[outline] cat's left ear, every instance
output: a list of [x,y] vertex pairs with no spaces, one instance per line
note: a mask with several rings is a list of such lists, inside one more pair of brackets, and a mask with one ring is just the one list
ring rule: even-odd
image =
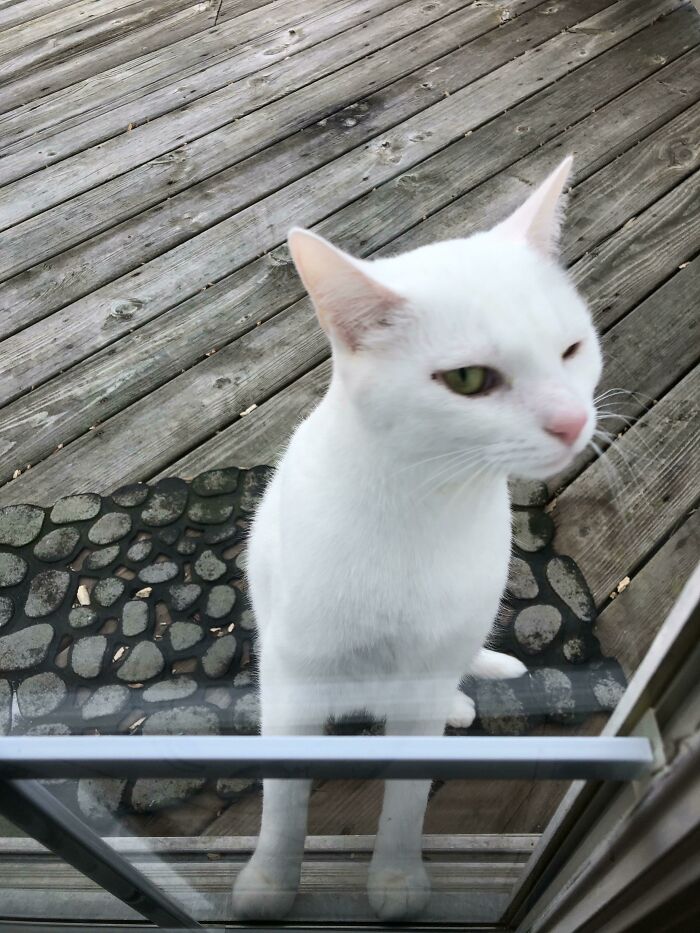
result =
[[513,239],[523,240],[545,256],[557,255],[562,215],[562,195],[570,174],[573,161],[572,155],[566,157],[524,203],[506,219],[495,227],[494,231]]
[[348,255],[319,236],[307,230],[295,228],[289,232],[288,243],[294,263],[315,307],[321,325],[328,334],[353,351],[359,348],[368,332],[385,324],[404,302],[400,296],[374,279],[370,273],[371,264]]

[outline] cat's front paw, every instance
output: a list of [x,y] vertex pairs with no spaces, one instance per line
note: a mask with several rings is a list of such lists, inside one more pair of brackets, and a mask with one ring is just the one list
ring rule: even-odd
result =
[[371,865],[368,883],[368,894],[371,907],[379,919],[389,921],[413,917],[421,913],[426,906],[430,897],[430,882],[422,862],[418,861],[414,864],[401,864],[394,866],[387,864]]
[[233,886],[233,908],[236,919],[266,920],[281,919],[290,911],[297,893],[300,873],[297,867],[283,860],[258,857],[254,855],[238,876]]
[[451,710],[447,720],[447,725],[453,728],[460,729],[468,729],[472,724],[476,716],[476,712],[474,702],[470,697],[458,690],[454,697]]

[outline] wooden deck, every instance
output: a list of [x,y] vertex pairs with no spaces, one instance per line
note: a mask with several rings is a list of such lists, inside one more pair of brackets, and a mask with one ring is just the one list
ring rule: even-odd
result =
[[[566,151],[576,154],[564,253],[603,333],[606,366],[602,389],[623,388],[608,404],[628,420],[603,422],[618,437],[600,458],[586,458],[550,485],[558,548],[579,561],[602,611],[596,629],[605,649],[632,672],[700,552],[697,500],[700,259],[700,17],[689,1],[661,0],[203,0],[0,0],[0,483],[0,503],[48,503],[62,495],[236,463],[269,462],[328,382],[328,349],[282,242],[290,224],[310,225],[361,256],[392,252],[478,229],[505,214]],[[439,790],[428,816],[428,832],[539,832],[557,795],[547,786],[481,787],[478,806],[464,810],[465,790],[456,785]],[[316,793],[312,832],[373,832],[377,795],[349,786],[346,795]],[[258,799],[214,819],[213,802],[199,797],[168,829],[247,834],[257,831]]]

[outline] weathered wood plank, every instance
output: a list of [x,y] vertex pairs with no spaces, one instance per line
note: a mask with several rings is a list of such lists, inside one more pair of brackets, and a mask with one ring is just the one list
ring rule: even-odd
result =
[[[698,361],[700,354],[700,343],[697,338],[698,317],[697,310],[700,305],[700,258],[684,264],[679,271],[607,332],[603,338],[604,372],[596,394],[600,395],[615,390],[615,394],[601,402],[599,424],[602,430],[615,435],[624,431]],[[593,450],[585,450],[568,469],[551,478],[547,483],[553,496],[572,482],[594,458]],[[598,437],[595,442],[602,450],[609,446],[604,438]]]
[[[261,464],[274,465],[296,427],[317,405],[329,384],[331,369],[330,360],[326,360],[265,402],[248,415],[239,419],[161,470],[151,479],[155,480],[162,476],[175,476],[192,477],[205,470],[235,463],[246,469]],[[0,503],[2,499],[4,490],[0,490]],[[4,489],[11,490],[11,484]]]
[[0,28],[5,29],[41,17],[75,3],[75,0],[19,0],[12,0],[6,3],[0,3]]
[[[244,13],[269,4],[273,0],[221,0],[219,10],[218,21],[222,23],[239,17]],[[276,0],[279,4],[280,0]]]
[[[273,275],[271,292],[259,285],[261,276],[257,269],[250,278],[252,292],[235,290],[228,281],[208,291],[191,306],[185,304],[169,315],[167,329],[158,320],[120,341],[118,345],[78,370],[70,371],[5,409],[0,419],[5,453],[16,457],[17,466],[35,462],[60,443],[65,443],[96,420],[102,420],[161,382],[194,363],[220,341],[220,333],[227,333],[227,341],[250,327],[249,318],[235,318],[236,301],[250,313],[253,300],[262,319],[301,292],[287,292],[289,284],[281,274]],[[615,132],[621,145],[635,139],[636,123],[625,120],[625,114],[647,114],[646,119],[652,119],[653,107],[675,106],[673,95],[665,103],[658,90],[674,86],[669,72],[660,86],[656,81],[641,85],[567,132],[567,141],[577,153],[576,171],[586,176],[590,159],[595,162],[600,151],[610,154]],[[485,147],[478,139],[487,127],[459,143],[447,166],[427,167],[425,176],[441,179],[448,175],[458,184],[467,166],[478,166],[478,173],[498,169],[498,150],[503,151],[504,118],[499,118],[488,131],[489,144]],[[542,140],[541,132],[558,112],[573,117],[572,100],[585,113],[596,101],[580,90],[600,85],[583,74],[580,79],[560,81],[553,96],[543,92],[525,105],[535,139]],[[409,216],[391,204],[379,212],[379,218],[389,215],[409,227],[431,204],[420,175],[414,176],[423,195]],[[345,211],[369,223],[372,201],[381,198],[381,189],[364,202]],[[508,118],[510,126],[522,126],[521,108],[516,108]],[[452,191],[449,185],[435,187],[435,198],[448,199]],[[554,158],[546,147],[537,150],[541,163]],[[611,76],[604,86],[613,96],[616,88]],[[522,134],[513,133],[515,141],[522,140]],[[444,160],[448,155],[447,149],[437,158]],[[589,189],[589,196],[595,198],[595,189]],[[514,176],[523,175],[516,166]],[[508,148],[509,158],[517,152]],[[120,389],[115,392],[115,378]]]
[[[4,229],[102,183],[188,142],[192,142],[181,156],[191,173],[213,145],[225,145],[237,151],[246,130],[254,124],[254,120],[229,121],[241,111],[240,88],[234,83],[163,117],[48,167],[36,176],[29,176],[8,185],[4,193],[7,202],[0,204],[0,229]],[[512,63],[516,72],[522,66],[515,63],[527,59],[535,72],[540,61],[548,83],[638,31],[659,15],[678,7],[678,0],[651,0],[642,8],[631,0],[619,0],[586,21],[581,29],[570,29],[549,41],[547,61],[531,50]],[[290,74],[306,65],[307,81],[308,71],[316,61],[316,56],[296,54],[279,66],[266,77],[265,96],[277,84],[279,97],[290,92]],[[382,25],[393,24],[385,41],[391,41],[398,30],[404,35],[416,29],[405,27],[406,13],[414,0],[402,6],[403,17],[375,17],[366,28],[380,30]],[[429,3],[419,10],[426,22],[436,15]],[[174,193],[191,183],[181,176],[173,181]],[[348,37],[343,37],[338,53],[348,55]],[[140,197],[141,207],[153,203],[145,189]],[[122,178],[120,198],[126,197],[128,179]],[[460,3],[464,0],[442,0],[443,4]],[[330,47],[323,47],[322,57],[331,51]],[[506,72],[500,76],[501,82],[511,76]],[[475,86],[474,91],[480,94],[485,88]],[[478,7],[470,13],[474,16],[483,8]],[[132,177],[137,179],[143,176],[143,170]],[[478,102],[474,100],[472,110],[478,110]],[[516,93],[516,101],[526,95]],[[199,139],[210,133],[205,143]],[[543,80],[541,73],[532,78]]]
[[[218,129],[220,134],[237,128],[235,121],[270,102],[279,99],[338,68],[442,18],[443,8],[453,12],[464,7],[466,0],[444,0],[427,10],[416,0],[376,0],[376,15],[366,23],[356,21],[366,12],[360,0],[353,0],[306,18],[298,39],[290,40],[288,19],[281,30],[285,38],[268,34],[189,77],[184,83],[169,81],[166,88],[109,109],[107,113],[51,136],[43,145],[5,157],[0,168],[0,182],[20,178],[6,188],[6,196],[22,200],[6,217],[0,210],[0,229],[96,186]],[[31,183],[27,174],[36,170],[38,155],[51,163]],[[197,169],[202,142],[188,159],[189,170]],[[492,20],[477,9],[468,17]],[[51,197],[45,182],[60,186]],[[31,184],[39,186],[36,197],[30,194]],[[219,136],[211,137],[212,146],[219,144]],[[105,140],[105,135],[111,138],[94,147],[91,142]],[[128,133],[123,133],[128,124],[134,128]],[[81,181],[78,174],[89,173]]]
[[607,329],[661,281],[670,276],[681,263],[693,257],[697,251],[700,237],[700,218],[697,207],[700,190],[700,176],[697,172],[636,218],[631,218],[619,233],[583,257],[574,270],[575,279],[584,292],[591,296],[591,306],[596,323],[600,329]]
[[[700,55],[696,49],[676,64],[679,69],[673,81],[673,89],[690,107],[665,121],[653,105],[636,97],[645,85],[639,86],[614,105],[614,119],[630,126],[627,136],[617,127],[613,133],[605,124],[610,110],[597,109],[586,122],[589,133],[601,135],[597,148],[598,157],[587,162],[587,173],[574,187],[568,197],[565,234],[562,249],[564,262],[574,266],[573,275],[584,290],[588,283],[588,263],[582,264],[580,272],[576,263],[595,244],[616,233],[631,217],[644,210],[694,172],[700,165],[700,109],[697,104],[698,86],[695,78],[700,62]],[[516,170],[502,172],[476,196],[469,194],[453,202],[424,225],[424,243],[434,238],[433,227],[438,224],[445,238],[464,235],[465,217],[469,217],[471,228],[482,226],[490,206],[499,189],[502,197],[510,188],[512,204],[516,204],[528,187],[537,184],[542,175],[543,158],[537,152],[519,162]],[[580,129],[573,126],[559,137],[559,148],[562,153],[577,146]],[[660,73],[645,84],[658,92],[665,87],[665,75]],[[653,26],[647,31],[650,39],[661,37]],[[635,50],[635,56],[647,54],[647,48]],[[402,241],[397,239],[395,246],[400,248]]]
[[632,675],[645,655],[665,618],[700,558],[700,511],[695,510],[633,578],[628,587],[607,606],[597,619],[594,630],[604,653],[617,659],[628,677]]
[[[104,139],[184,105],[256,71],[264,71],[294,52],[312,48],[315,43],[343,31],[367,16],[367,10],[355,0],[336,0],[328,5],[316,0],[293,0],[283,7],[278,4],[242,16],[232,25],[210,29],[189,43],[193,47],[185,49],[182,42],[174,42],[154,55],[143,56],[123,67],[104,68],[103,73],[43,97],[28,111],[26,107],[17,107],[0,117],[4,157],[30,146],[33,151],[13,161],[2,160],[2,184],[59,160]],[[389,0],[373,7],[371,11],[377,15],[401,4],[402,0]],[[51,143],[41,146],[36,143],[51,136]]]
[[[83,875],[58,860],[35,857],[30,862],[3,860],[1,897],[7,914],[16,918],[41,920],[49,915],[56,920],[112,921],[123,920],[131,922],[140,918],[129,907],[99,889]],[[433,857],[426,865],[432,884],[433,894],[425,916],[438,922],[459,923],[465,916],[475,923],[492,925],[506,906],[509,892],[522,872],[524,864],[522,857],[494,859],[487,855],[485,859],[450,859],[446,861]],[[366,894],[368,858],[304,859],[301,875],[300,891],[290,915],[291,922],[323,921],[343,924],[348,921],[371,923],[373,916]],[[157,859],[135,858],[135,866],[159,888],[175,899],[204,923],[229,921],[231,914],[231,884],[244,864],[243,859],[177,861],[174,865]]]
[[[102,224],[114,197],[95,192],[20,224],[3,236],[4,247],[0,254],[0,276],[18,274],[0,289],[0,305],[7,309],[0,332],[7,335],[95,288],[162,253],[241,208],[357,146],[387,128],[441,100],[445,93],[453,93],[524,47],[522,43],[545,37],[552,26],[563,25],[577,14],[572,4],[561,19],[526,14],[500,33],[497,46],[488,34],[468,43],[473,27],[463,23],[464,31],[456,35],[467,43],[463,47],[362,99],[360,104],[328,116],[322,108],[324,101],[335,107],[351,101],[384,79],[393,78],[405,57],[390,51],[368,74],[363,61],[332,77],[343,89],[322,89],[322,99],[301,105],[305,118],[323,115],[322,121],[195,185],[112,229],[61,255],[50,263],[21,277],[18,272],[65,248],[86,230]],[[633,50],[640,67],[631,70],[639,80],[657,67],[654,42],[670,59],[681,53],[686,40],[680,41],[678,28],[670,21],[654,31],[644,30],[647,42]],[[602,58],[599,66],[618,92],[633,83],[633,76],[620,71],[622,46]],[[456,30],[431,29],[420,46],[420,56],[429,60],[453,44]],[[182,169],[162,160],[154,168],[158,175],[150,183],[167,191]],[[659,87],[660,98],[683,100],[677,86],[686,79],[666,68],[671,84]],[[285,124],[289,130],[289,97],[264,115],[267,125],[275,125],[278,110],[285,109]],[[533,130],[513,138],[514,155],[520,154],[534,136]],[[557,130],[541,121],[542,141]],[[74,220],[80,202],[86,202],[79,227]],[[602,102],[599,96],[587,91],[593,106]],[[172,224],[173,213],[181,222]]]
[[[169,315],[167,330],[158,320],[121,341],[93,361],[58,378],[2,412],[1,424],[7,470],[33,463],[55,447],[153,387],[154,383],[173,376],[219,344],[224,331],[229,339],[249,328],[252,320],[264,319],[302,294],[300,286],[288,267],[263,260],[203,293]],[[410,209],[395,200],[372,210],[372,200],[382,201],[382,188],[343,211],[321,228],[351,241],[361,231],[364,252],[370,252],[392,232],[391,224],[411,227],[430,205],[429,194],[443,201],[450,198],[451,189],[442,183],[437,186],[420,186],[423,196]],[[622,112],[640,113],[643,88],[637,88],[630,96],[614,102],[608,115],[602,110],[587,119],[598,121],[608,131],[590,132],[586,121],[579,126],[575,148],[579,156],[575,170],[586,177],[588,158],[596,159],[600,149],[610,153],[611,132],[620,131],[624,139],[634,139],[635,126],[622,119]],[[486,172],[497,168],[490,157],[492,149],[480,149],[477,132],[460,141],[450,160],[450,171],[433,165],[425,174],[441,180],[462,170],[473,183],[469,171]],[[21,495],[25,482],[38,488],[45,470],[54,471],[68,454],[65,448],[48,463],[23,476],[11,494]],[[567,102],[579,92],[575,83],[567,95],[565,81],[556,86],[563,112],[571,114]],[[539,111],[548,124],[558,108],[552,108],[553,98],[542,91]],[[246,399],[232,398],[230,412],[234,415],[261,398],[246,392]],[[497,147],[503,148],[503,133],[497,120],[489,132],[495,160]],[[545,148],[538,153],[545,164],[558,156]],[[509,116],[513,126],[521,125],[518,109]],[[657,99],[658,87],[652,83],[647,89],[651,99]],[[236,307],[246,308],[243,317],[234,318]],[[587,109],[591,103],[584,95],[579,103]],[[582,83],[589,87],[597,85],[582,76]],[[10,465],[12,448],[18,461]],[[396,187],[393,195],[401,197],[401,187]],[[539,123],[532,123],[537,139]],[[310,327],[316,332],[316,324],[311,316]]]
[[[63,61],[75,52],[94,48],[114,37],[119,37],[130,31],[158,20],[169,13],[193,5],[192,0],[131,0],[120,3],[121,9],[109,12],[110,0],[86,0],[82,10],[81,25],[67,28],[54,34],[41,35],[34,39],[32,31],[41,21],[37,20],[9,30],[0,39],[0,76],[3,83],[49,63]],[[56,14],[56,18],[72,13],[74,6],[68,7]],[[26,45],[19,36],[11,36],[15,32],[27,31]],[[209,7],[213,0],[203,0]],[[108,11],[97,15],[103,9]]]
[[[502,93],[506,76],[516,102],[541,85],[541,73],[553,59],[552,82],[556,77],[556,65],[560,62],[561,46],[557,37],[540,47],[542,55],[523,55],[461,91],[445,98],[426,114],[418,114],[370,146],[344,156],[202,234],[83,300],[5,341],[0,351],[0,391],[7,399],[82,358],[132,328],[251,260],[257,253],[282,241],[291,217],[314,222],[314,204],[323,190],[324,214],[398,173],[398,169],[410,167],[503,109],[506,100]],[[365,212],[360,223],[350,223],[342,232],[363,253],[369,249],[363,238],[370,221]],[[608,34],[576,31],[565,34],[585,51]],[[387,218],[380,215],[383,208],[371,218],[376,225],[377,247],[387,240]],[[418,209],[399,189],[391,189],[391,196],[408,211]],[[221,242],[237,242],[236,255],[221,252]],[[126,316],[119,312],[126,294],[131,299]],[[12,360],[12,372],[3,373],[2,360]],[[394,161],[394,153],[402,154],[399,162]],[[488,80],[489,92],[485,93],[484,80]],[[264,215],[264,232],[259,229]],[[120,302],[116,313],[113,301]]]
[[[210,4],[196,3],[158,21],[131,31],[123,37],[115,38],[95,51],[77,52],[59,63],[45,63],[40,70],[24,74],[0,85],[0,113],[20,111],[26,106],[79,82],[84,82],[83,93],[87,95],[91,87],[100,84],[103,72],[129,63],[135,67],[139,61],[167,53],[167,47],[186,38],[196,41],[196,34],[216,23],[216,2]],[[128,80],[129,68],[123,70],[123,80]]]
[[[682,380],[559,497],[553,515],[557,525],[557,546],[560,551],[573,557],[583,572],[599,607],[624,577],[633,575],[659,541],[664,539],[693,506],[696,500],[700,445],[700,366],[696,368]],[[622,480],[618,488],[609,489],[607,469],[621,473]]]
[[[603,351],[606,365],[600,391],[617,386],[635,395],[614,397],[615,410],[631,420],[646,410],[648,402],[663,395],[700,358],[700,346],[694,333],[697,328],[697,308],[700,304],[700,258],[681,271],[626,316],[603,337]],[[244,418],[240,419],[159,472],[154,479],[167,475],[191,476],[202,470],[217,468],[234,462],[246,468],[261,463],[274,463],[295,427],[316,405],[328,384],[330,364],[325,362],[305,375]],[[561,474],[550,483],[550,489],[558,489],[573,481],[592,459],[588,454],[578,460],[573,469]],[[624,422],[611,419],[602,421],[603,426],[617,433],[625,427]]]
[[41,12],[22,24],[4,28],[0,34],[0,64],[7,52],[13,52],[39,40],[81,27],[90,20],[119,11],[138,2],[138,0],[75,0],[69,5],[65,5],[56,10]]

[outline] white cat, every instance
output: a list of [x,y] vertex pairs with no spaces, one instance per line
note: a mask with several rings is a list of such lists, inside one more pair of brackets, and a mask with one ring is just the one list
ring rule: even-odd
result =
[[[320,734],[328,717],[363,710],[386,722],[387,735],[442,735],[447,720],[468,726],[474,706],[457,688],[465,672],[490,677],[518,676],[526,670],[517,660],[483,649],[506,585],[511,538],[507,475],[541,478],[561,470],[590,441],[596,419],[592,394],[602,369],[599,345],[587,308],[553,257],[558,237],[560,197],[572,164],[568,157],[513,215],[489,231],[370,262],[352,258],[313,233],[295,228],[289,235],[290,251],[333,348],[333,377],[326,396],[295,432],[257,512],[249,544],[249,582],[257,621],[263,734]],[[235,914],[260,919],[280,917],[291,908],[298,886],[305,838],[310,781],[265,780],[261,832],[255,853],[234,886]],[[388,781],[369,876],[369,901],[380,919],[398,919],[421,911],[431,891],[421,855],[422,825],[430,781]]]

